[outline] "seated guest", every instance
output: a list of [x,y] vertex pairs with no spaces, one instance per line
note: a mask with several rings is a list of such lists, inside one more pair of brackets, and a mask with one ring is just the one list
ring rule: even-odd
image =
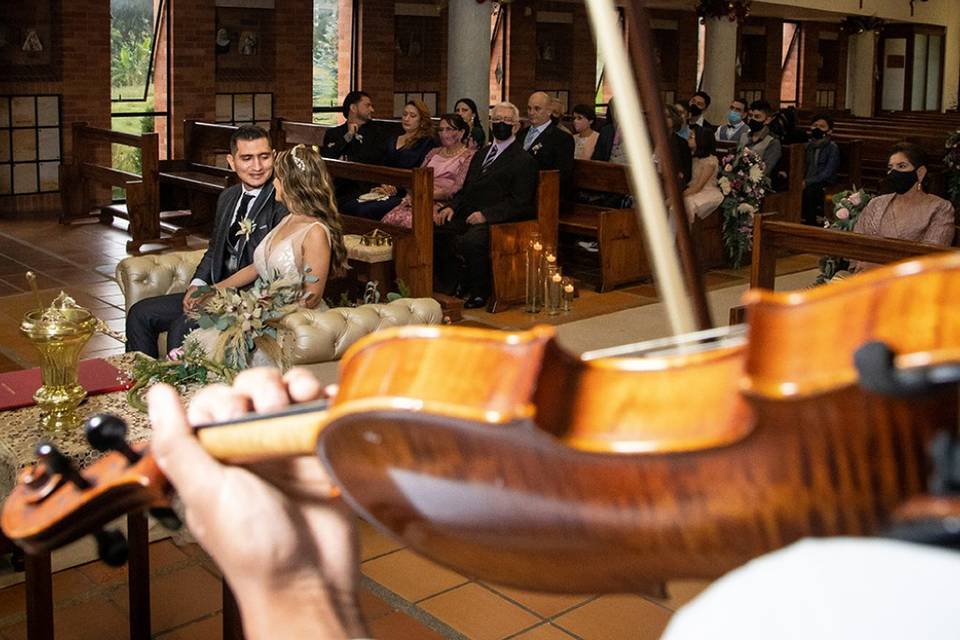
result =
[[[916,145],[903,142],[893,146],[888,162],[888,172],[884,183],[894,192],[875,197],[869,201],[857,219],[853,230],[857,233],[911,241],[918,241],[948,246],[953,242],[955,230],[955,215],[953,206],[948,201],[923,191],[922,183],[928,172],[923,151]],[[863,271],[877,265],[861,262],[852,262],[851,271]]]
[[[382,165],[403,169],[411,169],[422,164],[426,155],[435,145],[431,115],[425,104],[419,100],[412,100],[405,105],[401,118],[402,134],[388,139]],[[378,220],[399,203],[402,196],[394,185],[381,185],[343,203],[342,213]]]
[[[274,151],[267,132],[259,127],[243,124],[231,136],[227,163],[236,173],[239,183],[223,191],[218,199],[213,233],[207,248],[185,293],[175,293],[141,300],[131,307],[126,318],[126,350],[141,352],[154,358],[158,358],[158,337],[167,331],[167,349],[173,350],[181,346],[186,335],[194,326],[185,314],[198,306],[202,299],[193,296],[198,287],[219,282],[252,263],[254,251],[259,244],[287,213],[285,206],[276,200],[273,179]],[[252,221],[250,233],[243,233],[242,221]]]
[[572,183],[572,177],[575,142],[570,134],[556,126],[551,119],[553,113],[551,97],[543,92],[534,92],[528,102],[528,116],[529,126],[517,132],[517,140],[522,146],[535,160],[540,170],[559,170],[562,197]]
[[480,118],[478,114],[477,106],[473,100],[469,98],[462,98],[457,101],[454,111],[470,126],[471,136],[467,146],[474,150],[483,146],[486,141],[486,135]]
[[613,97],[608,101],[605,125],[600,129],[592,160],[607,161],[622,164],[627,164],[625,147],[621,143],[621,133],[616,121]]
[[772,135],[768,126],[771,120],[772,109],[769,103],[762,100],[751,102],[747,124],[749,131],[745,132],[740,139],[738,147],[738,152],[745,148],[750,149],[761,157],[765,165],[764,173],[771,178],[775,173],[777,166],[782,154],[782,147],[780,141]]
[[593,155],[599,135],[592,127],[596,119],[595,109],[591,105],[579,104],[573,107],[574,118],[573,122],[575,147],[574,154],[575,159],[589,160]]
[[681,129],[685,124],[684,116],[676,106],[667,104],[665,108],[665,114],[669,135],[669,143],[682,189],[686,188],[692,174],[692,158],[690,149],[686,139],[680,135]]
[[[441,116],[438,130],[441,147],[433,149],[427,154],[422,166],[433,168],[433,181],[434,191],[433,196],[435,213],[445,206],[462,187],[474,152],[468,145],[471,138],[469,125],[457,114],[446,114]],[[403,197],[402,201],[382,218],[383,222],[400,226],[412,227],[412,207],[409,194]]]
[[696,91],[688,102],[687,108],[688,116],[688,122],[691,126],[696,125],[704,129],[712,136],[717,127],[705,119],[705,113],[711,103],[711,98],[708,93],[701,91]]
[[825,188],[836,182],[836,175],[840,154],[838,146],[832,141],[833,119],[824,113],[814,116],[810,131],[810,140],[806,143],[805,150],[806,173],[803,183],[804,187],[802,198],[802,217],[805,224],[815,225],[823,215]]
[[684,201],[689,223],[692,224],[698,218],[702,219],[714,212],[723,200],[723,195],[717,183],[717,175],[719,162],[715,154],[715,140],[712,132],[696,125],[692,125],[690,137],[687,142],[693,156],[692,163],[692,176],[687,188],[683,192]]
[[[352,91],[344,98],[342,110],[346,122],[325,132],[321,153],[323,157],[367,164],[381,164],[384,158],[386,141],[379,128],[371,123],[374,111],[370,96],[362,91]],[[341,206],[368,191],[371,185],[348,180],[335,180],[337,202]]]
[[494,141],[474,154],[462,189],[449,205],[439,210],[434,218],[435,224],[434,250],[438,290],[450,293],[457,291],[466,292],[465,308],[478,308],[484,306],[490,293],[489,225],[529,217],[533,214],[537,185],[537,165],[531,155],[525,152],[516,136],[520,126],[519,110],[513,104],[504,102],[494,107],[491,118]]
[[573,136],[574,133],[568,125],[563,122],[564,111],[562,101],[555,97],[551,97],[550,106],[551,104],[551,121],[560,129]]
[[739,142],[742,136],[748,129],[745,119],[745,115],[747,110],[747,105],[742,99],[736,98],[731,101],[725,124],[716,129],[715,135],[717,142]]

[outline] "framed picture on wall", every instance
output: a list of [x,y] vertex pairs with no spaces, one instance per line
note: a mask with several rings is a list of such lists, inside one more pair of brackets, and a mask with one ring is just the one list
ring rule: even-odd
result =
[[60,75],[60,57],[61,53],[59,0],[35,0],[31,2],[5,2],[0,15],[0,78],[7,80],[58,80]]
[[217,80],[272,80],[273,70],[274,40],[272,26],[273,20],[261,10],[228,8],[216,10],[217,21],[214,41],[209,44],[216,55]]

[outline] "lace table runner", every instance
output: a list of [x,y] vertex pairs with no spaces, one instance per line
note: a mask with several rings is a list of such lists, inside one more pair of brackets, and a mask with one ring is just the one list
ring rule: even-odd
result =
[[[34,405],[18,409],[0,412],[0,499],[5,499],[14,487],[18,471],[34,462],[36,444],[44,439],[52,442],[59,450],[72,459],[78,467],[86,467],[104,454],[95,450],[87,443],[82,426],[68,433],[49,434],[41,430],[39,420],[39,407]],[[85,416],[100,413],[113,413],[123,418],[128,424],[128,441],[132,443],[149,440],[150,428],[148,416],[128,405],[125,391],[88,396],[78,411]],[[105,359],[124,373],[131,370],[134,354],[122,354]],[[184,397],[188,400],[197,389],[191,389]]]

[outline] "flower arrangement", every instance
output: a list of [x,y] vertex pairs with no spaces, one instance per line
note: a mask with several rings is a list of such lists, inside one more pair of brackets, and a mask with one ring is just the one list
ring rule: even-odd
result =
[[751,0],[698,0],[696,7],[696,11],[702,23],[711,18],[727,18],[732,22],[742,22],[749,15],[750,11]]
[[946,152],[944,158],[944,163],[947,169],[947,189],[951,199],[956,204],[960,203],[960,128],[950,134],[947,138],[945,144]]
[[760,156],[748,148],[739,152],[726,155],[722,160],[717,182],[723,196],[723,200],[720,205],[724,217],[722,232],[727,255],[733,267],[737,268],[741,265],[744,255],[751,249],[753,224],[752,215],[759,211],[763,198],[771,188],[770,181],[764,172],[765,166]]
[[199,309],[190,314],[198,323],[201,330],[215,329],[216,343],[202,347],[209,359],[218,362],[235,371],[247,368],[254,350],[259,349],[279,365],[283,359],[279,340],[280,322],[282,318],[296,309],[301,298],[303,281],[317,281],[307,268],[303,279],[291,277],[258,278],[250,288],[242,290],[217,288],[206,286],[198,288],[193,295],[205,299]]
[[126,393],[128,404],[141,412],[148,411],[142,394],[155,383],[165,383],[174,386],[182,393],[186,392],[188,386],[193,384],[202,385],[218,380],[229,384],[233,379],[236,371],[207,359],[202,349],[195,343],[184,345],[177,360],[156,359],[140,354],[136,354],[129,376],[131,384]]
[[[839,192],[832,197],[834,208],[833,215],[824,222],[824,228],[845,231],[852,231],[859,216],[863,209],[873,196],[861,188]],[[848,268],[849,264],[847,260],[841,257],[833,256],[823,256],[819,262],[820,272],[816,279],[815,284],[822,284],[830,281],[837,272]]]

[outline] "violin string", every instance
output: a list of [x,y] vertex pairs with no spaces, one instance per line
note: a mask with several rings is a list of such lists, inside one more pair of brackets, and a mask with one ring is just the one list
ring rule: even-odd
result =
[[678,352],[691,353],[712,349],[718,346],[731,346],[745,342],[747,324],[729,325],[678,335],[587,351],[580,355],[580,360],[587,361],[613,357],[667,355]]

